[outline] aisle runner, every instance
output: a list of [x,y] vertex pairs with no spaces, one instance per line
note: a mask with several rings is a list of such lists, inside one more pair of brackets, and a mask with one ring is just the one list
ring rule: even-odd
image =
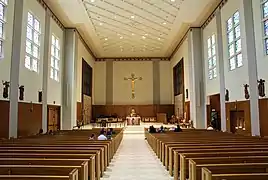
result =
[[[167,172],[153,152],[145,139],[144,140],[144,135],[140,128],[135,127],[127,127],[125,131],[123,140],[116,154],[104,176],[101,180],[168,180],[172,179]],[[141,133],[133,133],[135,130]]]

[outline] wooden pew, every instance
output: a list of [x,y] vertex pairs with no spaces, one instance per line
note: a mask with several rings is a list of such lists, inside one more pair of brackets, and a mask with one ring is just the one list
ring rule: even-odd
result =
[[38,175],[45,176],[64,176],[71,177],[72,180],[82,180],[81,175],[79,178],[79,173],[77,168],[82,168],[78,166],[59,166],[39,165],[0,165],[0,174],[3,175],[19,175],[17,176],[24,175],[33,175],[40,176]]
[[[145,135],[149,144],[163,163],[164,165],[168,166],[171,175],[174,169],[174,179],[178,179],[180,169],[180,179],[185,180],[188,173],[184,171],[188,169],[188,158],[180,158],[181,154],[185,155],[194,154],[206,154],[209,156],[213,154],[216,157],[219,152],[224,156],[241,156],[254,155],[253,152],[257,153],[256,157],[257,156],[261,156],[261,154],[265,154],[262,156],[267,156],[268,150],[268,143],[267,139],[264,139],[252,137],[247,137],[240,135],[234,135],[229,133],[217,132],[209,132],[205,130],[192,130],[184,132],[178,133],[169,132],[167,133],[160,133],[150,134],[145,131]],[[252,159],[252,163],[267,162],[262,160],[257,160],[261,158],[257,158],[253,160]],[[240,163],[239,158],[237,158],[238,163]],[[201,155],[200,158],[204,158]]]
[[100,166],[103,173],[106,169],[108,165],[107,162],[107,158],[103,157],[105,156],[102,150],[104,149],[100,149],[102,151],[99,153],[97,153],[99,149],[98,148],[92,147],[79,147],[75,146],[71,147],[67,146],[60,146],[56,145],[46,146],[40,145],[42,146],[27,146],[24,144],[21,146],[0,146],[0,153],[3,152],[7,152],[11,151],[15,152],[22,151],[22,150],[27,152],[28,153],[33,151],[38,152],[43,151],[41,150],[46,150],[46,152],[61,151],[66,152],[68,149],[68,152],[72,153],[77,151],[82,152],[87,152],[92,154],[92,155],[96,154],[96,163],[100,163]]
[[[212,165],[205,168],[202,168],[202,180],[251,180],[267,180],[268,178],[267,168],[268,168],[267,163],[266,165],[262,165],[252,164],[251,165],[245,164],[227,164],[224,166],[212,166]],[[239,171],[236,173],[232,173],[232,171],[234,172]],[[225,172],[227,173],[219,173],[221,172]],[[229,169],[225,169],[225,167],[227,168]],[[228,170],[230,173],[227,172]]]
[[[181,160],[179,156],[180,153],[193,152],[191,153],[206,152],[210,153],[217,152],[237,152],[256,151],[262,151],[260,150],[268,151],[268,147],[244,147],[234,146],[230,147],[226,146],[221,146],[223,147],[216,147],[218,148],[212,147],[211,148],[207,147],[206,149],[199,148],[195,149],[187,149],[175,150],[174,160],[174,164],[170,164],[172,163],[171,159],[170,162],[169,172],[172,173],[173,170],[174,172],[174,178],[178,176],[179,169],[185,169],[186,164],[188,164],[187,159],[185,162],[181,162]],[[186,178],[181,176],[182,180]],[[183,175],[183,173],[180,174]]]
[[194,180],[201,180],[202,174],[202,168],[206,166],[206,164],[218,164],[216,163],[223,164],[248,163],[252,163],[256,162],[261,163],[268,163],[268,156],[242,156],[238,157],[234,156],[235,157],[216,157],[198,158],[193,158],[189,160],[189,179]]
[[[87,153],[85,154],[77,152],[79,153],[72,152],[76,154],[58,152],[51,152],[41,151],[37,152],[33,151],[31,152],[23,151],[15,152],[9,151],[11,152],[0,153],[0,158],[30,158],[28,157],[37,158],[41,158],[60,159],[64,159],[62,158],[71,159],[85,159],[92,158],[93,155],[95,158],[95,154],[91,154]],[[97,180],[99,180],[101,176],[102,172],[101,171],[99,160],[95,162],[95,173]],[[98,157],[97,155],[96,157]]]
[[[46,159],[38,158],[0,158],[0,165],[49,165],[58,166],[62,165],[67,166],[81,166],[81,170],[82,171],[78,173],[83,177],[81,178],[85,180],[90,179],[92,180],[95,179],[95,167],[89,167],[89,166],[91,159],[50,159],[44,158]],[[80,168],[78,169],[79,171],[80,169]]]
[[[1,141],[0,148],[0,165],[12,165],[16,162],[16,167],[19,171],[22,164],[26,166],[29,160],[25,160],[30,157],[35,167],[40,166],[46,166],[51,168],[51,166],[60,166],[56,163],[56,159],[62,159],[58,162],[65,162],[59,165],[69,166],[79,166],[75,163],[81,163],[81,159],[90,159],[90,163],[87,171],[91,180],[94,180],[95,176],[99,180],[112,158],[118,148],[123,137],[123,130],[118,128],[117,134],[113,136],[113,140],[101,141],[89,141],[88,138],[91,134],[95,132],[95,134],[101,130],[96,128],[96,130],[74,131],[61,131],[53,135],[43,135],[5,141]],[[41,179],[46,177],[49,179],[62,178],[64,179],[69,178],[68,176],[54,175],[41,175],[34,177],[36,174],[27,174],[25,178],[36,179],[40,176]],[[78,179],[86,179],[82,172],[82,165],[80,169],[78,168],[79,177],[84,177]],[[12,178],[17,179],[16,175],[10,175],[9,179]],[[39,159],[42,158],[48,158],[41,160],[33,160],[35,158]],[[5,175],[1,175],[0,179],[5,177]],[[10,163],[5,159],[9,158]],[[24,157],[24,161],[20,160]],[[15,162],[14,159],[17,159]]]

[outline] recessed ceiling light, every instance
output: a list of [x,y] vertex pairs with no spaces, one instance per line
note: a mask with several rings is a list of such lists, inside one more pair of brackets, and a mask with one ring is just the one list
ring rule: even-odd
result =
[[105,38],[105,42],[106,41],[109,39]]
[[160,36],[158,39],[159,40],[161,40]]
[[103,24],[104,23],[100,23],[98,24],[102,26]]
[[133,19],[136,17],[133,15],[130,17]]
[[164,25],[166,25],[166,22],[163,22]]
[[91,0],[92,3],[96,1],[95,0]]
[[175,2],[175,0],[171,0],[171,2]]
[[143,36],[141,37],[144,39],[147,37]]

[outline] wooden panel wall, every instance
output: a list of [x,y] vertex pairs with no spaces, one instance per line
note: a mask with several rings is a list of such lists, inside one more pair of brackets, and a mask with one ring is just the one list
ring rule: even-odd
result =
[[61,113],[61,106],[52,105],[48,105],[47,110],[48,110],[47,121],[48,127],[48,131],[53,130],[51,131],[56,131],[60,129],[60,125]]
[[186,101],[188,102],[185,102],[185,107],[186,117],[183,117],[187,119],[185,119],[187,123],[188,121],[189,123],[190,118],[191,120],[190,113],[190,101]]
[[242,132],[241,133],[245,135],[251,135],[251,128],[250,111],[250,101],[246,100],[247,101],[242,101],[230,102],[226,103],[226,119],[227,131],[231,132],[232,126],[231,128],[232,124],[231,121],[236,121],[233,119],[231,119],[231,112],[234,111],[244,111],[244,115],[245,125],[246,130]]
[[259,110],[260,126],[260,130],[261,136],[268,136],[268,99],[266,98],[264,99],[260,99],[259,102]]
[[42,127],[42,104],[27,103],[21,102],[20,102],[18,106],[18,135],[19,137],[32,135],[37,134]]
[[82,113],[83,115],[82,108],[82,103],[81,102],[77,102],[77,121],[80,121],[78,122],[82,121]]
[[134,108],[137,114],[138,114],[142,117],[156,117],[157,113],[167,113],[168,118],[170,118],[174,113],[174,105],[93,105],[92,108],[93,115],[93,119],[95,119],[101,115],[112,115],[116,114],[120,117],[125,117],[130,114],[131,109]]
[[9,132],[9,101],[1,101],[0,99],[0,124],[1,122],[0,131],[0,138],[8,138]]

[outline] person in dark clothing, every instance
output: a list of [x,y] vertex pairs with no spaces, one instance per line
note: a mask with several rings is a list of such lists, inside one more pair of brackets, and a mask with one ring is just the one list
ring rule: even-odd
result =
[[112,139],[112,130],[110,129],[108,129],[106,135],[107,139]]
[[177,126],[174,131],[175,132],[182,132],[182,130],[180,126],[181,125],[177,125]]
[[105,130],[103,127],[100,132],[100,134],[104,134]]
[[158,132],[161,133],[165,132],[164,131],[164,128],[165,127],[161,126]]
[[156,130],[154,126],[153,125],[149,127],[149,133],[156,133]]

